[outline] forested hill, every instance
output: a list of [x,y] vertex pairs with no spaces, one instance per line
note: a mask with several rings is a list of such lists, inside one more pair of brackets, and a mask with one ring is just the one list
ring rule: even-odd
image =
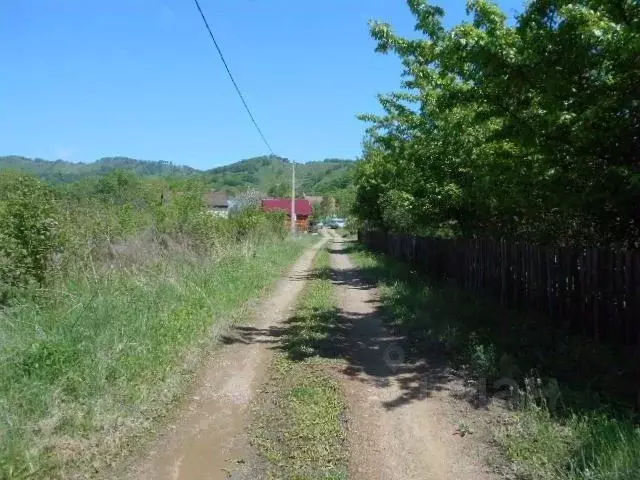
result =
[[[205,174],[214,187],[222,189],[235,189],[252,186],[276,196],[284,196],[289,195],[291,182],[291,164],[289,160],[275,156],[265,156],[245,160],[232,164],[209,170]],[[319,162],[296,163],[296,176],[298,192],[312,194],[322,194],[344,189],[353,184],[354,178],[355,162],[341,159],[327,159]]]
[[[90,163],[74,163],[61,160],[52,161],[15,156],[0,157],[0,170],[8,169],[31,173],[51,183],[66,183],[99,177],[115,170],[126,170],[141,176],[175,176],[200,178],[213,188],[233,192],[251,187],[276,195],[287,195],[290,187],[291,165],[289,160],[275,156],[266,156],[247,159],[228,165],[204,171],[163,161],[146,161],[122,157],[106,157]],[[343,189],[353,183],[353,176],[355,165],[354,161],[338,159],[327,159],[323,161],[296,164],[296,172],[299,192],[311,194],[321,194]]]
[[177,166],[167,161],[145,161],[124,157],[106,157],[90,163],[75,163],[62,160],[50,161],[37,158],[33,159],[19,156],[5,156],[0,158],[0,170],[10,169],[33,174],[51,183],[68,183],[106,174],[117,169],[121,169],[133,172],[141,176],[157,176],[198,174],[198,170],[185,166]]

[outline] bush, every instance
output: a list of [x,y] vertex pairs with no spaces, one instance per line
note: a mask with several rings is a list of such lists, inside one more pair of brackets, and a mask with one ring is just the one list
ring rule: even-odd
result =
[[94,279],[101,268],[123,264],[113,260],[123,252],[140,251],[135,255],[127,255],[129,260],[151,255],[170,244],[177,245],[195,255],[213,255],[239,242],[245,244],[244,253],[253,251],[253,246],[266,241],[283,239],[287,235],[284,213],[264,213],[255,202],[245,202],[242,209],[233,213],[229,219],[217,217],[207,210],[203,202],[204,185],[196,181],[182,181],[176,184],[164,181],[142,181],[134,175],[117,171],[91,182],[54,191],[35,178],[27,175],[7,173],[0,175],[0,303],[32,284],[43,284],[49,278],[54,261],[59,277],[56,281],[64,281],[69,278]]
[[103,202],[121,204],[133,201],[140,198],[140,180],[135,174],[129,171],[121,170],[114,170],[98,180],[95,189],[96,193]]
[[236,241],[255,241],[266,238],[276,239],[282,239],[286,237],[288,231],[286,227],[286,215],[282,212],[265,212],[256,206],[246,208],[229,219],[233,225],[231,227],[234,231]]
[[20,174],[5,173],[0,175],[0,300],[5,300],[10,290],[17,287],[23,287],[31,283],[43,283],[51,264],[52,255],[58,246],[57,212],[52,193],[48,187],[34,177]]

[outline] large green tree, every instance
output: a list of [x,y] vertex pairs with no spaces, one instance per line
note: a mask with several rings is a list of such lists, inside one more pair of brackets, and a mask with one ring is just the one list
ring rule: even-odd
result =
[[407,1],[416,19],[417,40],[397,36],[389,24],[372,22],[371,33],[378,43],[377,52],[398,54],[404,64],[402,91],[379,97],[385,115],[363,115],[363,119],[372,122],[357,179],[358,204],[364,220],[384,228],[414,232],[521,237],[531,240],[570,244],[637,244],[640,219],[640,82],[640,4],[631,0],[534,0],[512,23],[494,3],[486,0],[468,1],[469,20],[448,30],[442,25],[443,10],[422,0]]

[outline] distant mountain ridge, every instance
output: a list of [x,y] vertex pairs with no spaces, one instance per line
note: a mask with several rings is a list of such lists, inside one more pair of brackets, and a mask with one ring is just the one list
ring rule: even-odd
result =
[[[199,170],[191,167],[176,165],[170,162],[138,160],[126,157],[105,157],[90,163],[77,163],[60,160],[51,161],[17,156],[0,156],[0,170],[15,170],[32,174],[52,183],[69,183],[102,176],[114,170],[121,169],[133,172],[141,176],[191,176],[200,178],[213,188],[232,192],[251,187],[258,189],[266,193],[283,196],[288,194],[290,188],[291,164],[288,159],[272,155],[252,158],[207,170]],[[322,194],[346,188],[353,183],[354,161],[341,159],[327,159],[319,162],[296,163],[297,190],[310,194]]]
[[[251,186],[274,196],[290,196],[291,172],[291,162],[287,159],[275,156],[263,156],[240,161],[232,164],[219,167],[206,171],[205,175],[215,188],[224,189],[236,189]],[[321,161],[302,163],[296,163],[296,185],[299,193],[316,194],[323,194],[345,189],[353,184],[353,176],[355,169],[355,162],[351,160],[337,159],[326,159]]]
[[0,158],[0,170],[10,169],[33,174],[47,181],[54,183],[65,183],[77,181],[90,177],[103,175],[117,169],[122,169],[132,171],[141,176],[189,175],[198,173],[198,170],[185,166],[177,166],[169,162],[161,161],[146,161],[123,157],[105,157],[90,163],[77,163],[61,160],[50,161],[38,158],[34,159],[20,156],[5,156]]

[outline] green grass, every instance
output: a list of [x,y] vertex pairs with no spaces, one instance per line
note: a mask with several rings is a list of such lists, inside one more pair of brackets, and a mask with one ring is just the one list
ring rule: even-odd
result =
[[516,414],[502,425],[497,434],[498,442],[513,462],[518,478],[549,480],[628,480],[640,478],[640,434],[633,424],[624,420],[619,420],[601,413],[587,414],[575,414],[567,418],[558,418],[551,415],[547,410],[540,408],[528,408]]
[[252,440],[269,464],[268,471],[269,478],[304,480],[342,480],[347,478],[345,443],[345,431],[343,421],[344,404],[339,384],[331,375],[327,368],[331,361],[320,357],[320,349],[330,337],[328,324],[337,321],[334,288],[327,274],[329,266],[329,256],[327,251],[321,250],[316,261],[316,275],[304,289],[294,317],[288,322],[282,342],[282,350],[278,353],[268,382],[255,409],[255,421],[252,430]]
[[[633,370],[610,348],[590,344],[579,337],[573,338],[545,323],[544,319],[507,311],[472,294],[441,284],[431,282],[400,262],[364,251],[356,244],[349,248],[353,260],[370,279],[377,282],[385,315],[389,325],[407,334],[412,344],[413,354],[424,356],[433,355],[459,368],[478,380],[487,380],[489,389],[496,378],[507,377],[516,380],[520,386],[514,399],[520,399],[514,412],[507,414],[495,431],[496,442],[513,468],[510,478],[552,480],[628,480],[640,478],[640,433],[630,412],[619,399],[628,393],[626,375]],[[559,397],[552,395],[554,385],[558,386]]]
[[97,267],[84,278],[68,281],[54,290],[41,292],[37,299],[25,300],[0,312],[0,478],[67,478],[73,473],[87,475],[107,468],[110,462],[129,451],[144,438],[157,420],[164,415],[183,392],[207,348],[227,326],[246,317],[252,303],[298,256],[310,240],[293,242],[267,243],[250,250],[237,245],[215,258],[196,257],[186,252],[172,252],[141,264],[121,268]]
[[335,230],[336,233],[341,237],[347,240],[351,241],[355,241],[357,238],[357,232],[351,228],[347,227],[348,228],[340,228]]

